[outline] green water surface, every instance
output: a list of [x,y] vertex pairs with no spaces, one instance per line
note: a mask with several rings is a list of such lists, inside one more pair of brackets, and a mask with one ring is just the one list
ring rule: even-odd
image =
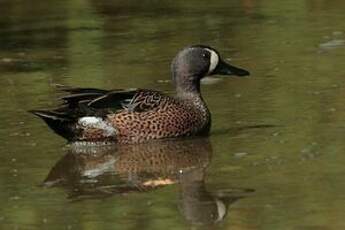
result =
[[[46,1],[2,0],[0,4],[0,223],[0,229],[83,229],[87,230],[110,229],[273,229],[345,229],[345,12],[345,0],[307,0],[279,1],[274,0],[168,1],[142,1],[50,0]],[[150,143],[145,145],[97,150],[89,149],[76,150],[66,147],[64,139],[52,133],[42,121],[25,111],[31,109],[57,106],[56,98],[61,96],[54,88],[55,84],[104,88],[149,88],[172,91],[169,63],[179,49],[188,45],[199,43],[215,47],[227,61],[250,70],[251,78],[219,78],[215,81],[207,81],[202,87],[203,95],[212,113],[212,129],[209,138]]]

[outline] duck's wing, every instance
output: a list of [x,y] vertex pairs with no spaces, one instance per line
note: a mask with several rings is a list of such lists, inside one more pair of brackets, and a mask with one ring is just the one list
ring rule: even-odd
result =
[[117,110],[124,109],[126,104],[131,101],[133,97],[142,90],[136,89],[125,89],[107,90],[92,88],[68,88],[62,90],[70,94],[64,96],[60,98],[62,101],[62,105],[53,111],[68,113],[73,114],[77,117],[84,116],[96,115],[100,116],[100,115],[105,113],[116,112]]
[[153,109],[157,107],[168,97],[160,92],[151,90],[137,89],[134,90],[118,92],[120,91],[111,91],[106,94],[91,101],[87,104],[89,107],[97,109],[102,108],[109,108],[121,106],[121,108],[126,110],[130,112],[142,112],[147,111]]
[[49,111],[50,115],[54,114],[60,114],[70,118],[79,118],[85,116],[103,116],[110,113],[114,113],[120,110],[126,110],[130,112],[144,112],[156,108],[169,97],[158,91],[143,89],[118,89],[108,90],[93,88],[73,88],[60,85],[58,89],[68,94],[59,98],[62,102],[60,106],[54,109],[48,110],[33,110],[32,112],[38,111],[42,112]]
[[[58,134],[69,140],[77,140],[79,135],[84,131],[80,130],[80,122],[85,121],[89,122],[94,129],[95,123],[103,125],[102,121],[109,114],[125,110],[131,112],[141,112],[153,109],[159,106],[162,102],[167,100],[169,97],[157,91],[146,90],[142,89],[112,90],[106,90],[91,88],[63,88],[62,90],[68,93],[68,94],[60,98],[62,100],[62,104],[57,108],[49,110],[31,110],[31,112],[41,118]],[[88,124],[86,124],[87,129]]]

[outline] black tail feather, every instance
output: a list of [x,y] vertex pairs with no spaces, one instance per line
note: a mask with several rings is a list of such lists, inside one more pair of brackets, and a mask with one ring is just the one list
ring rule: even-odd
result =
[[31,110],[30,112],[44,120],[47,125],[56,133],[61,136],[70,141],[76,141],[80,136],[82,131],[77,127],[77,123],[80,118],[87,116],[106,117],[109,113],[113,113],[124,108],[124,104],[129,103],[139,90],[135,89],[129,89],[125,90],[121,89],[113,90],[105,90],[93,88],[74,88],[62,85],[55,85],[60,90],[68,94],[63,96],[60,99],[62,103],[57,107],[50,110]]
[[44,120],[47,125],[56,133],[61,136],[70,141],[75,137],[74,127],[75,123],[75,119],[74,119],[66,114],[52,111],[42,110],[31,110],[28,112],[30,112]]

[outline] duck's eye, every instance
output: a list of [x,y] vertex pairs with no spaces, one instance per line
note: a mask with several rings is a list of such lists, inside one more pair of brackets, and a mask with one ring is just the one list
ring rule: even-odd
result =
[[209,59],[210,56],[209,53],[203,53],[202,56],[203,58],[208,59]]

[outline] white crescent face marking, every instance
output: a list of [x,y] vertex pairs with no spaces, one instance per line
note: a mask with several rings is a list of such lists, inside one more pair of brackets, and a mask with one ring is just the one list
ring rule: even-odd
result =
[[213,72],[217,65],[219,61],[219,57],[217,53],[214,51],[210,49],[206,48],[204,48],[208,51],[209,51],[211,55],[210,56],[210,62],[209,69],[207,74],[209,74]]

